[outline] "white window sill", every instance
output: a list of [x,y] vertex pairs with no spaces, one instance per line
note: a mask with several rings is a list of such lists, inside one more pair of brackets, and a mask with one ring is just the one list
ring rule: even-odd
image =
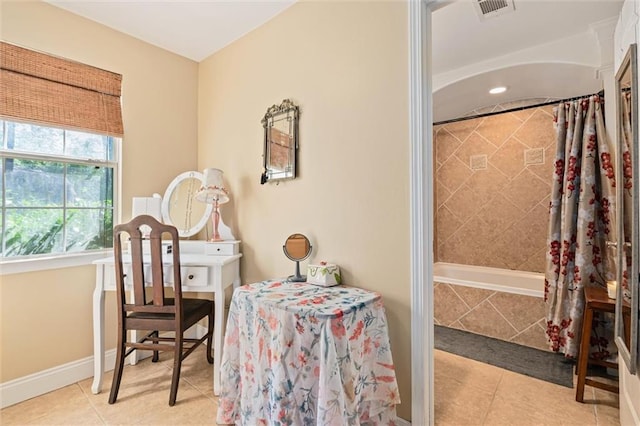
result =
[[89,265],[95,260],[107,257],[113,253],[111,249],[89,253],[69,254],[65,255],[27,259],[9,260],[0,261],[0,276],[5,275],[25,273],[46,270]]

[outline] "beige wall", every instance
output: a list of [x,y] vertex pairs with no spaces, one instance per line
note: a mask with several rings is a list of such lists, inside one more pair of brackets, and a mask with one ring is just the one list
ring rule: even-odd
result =
[[[553,126],[552,105],[445,124],[436,128],[434,143],[436,154],[436,233],[437,261],[539,272],[544,272],[548,218],[548,207],[555,152],[555,132]],[[475,159],[480,160],[481,155],[486,157],[486,163],[471,161]],[[529,155],[542,154],[539,158]]]
[[[170,181],[179,173],[197,168],[197,63],[178,56],[41,2],[13,2],[1,1],[0,26],[2,40],[106,69],[123,75],[123,114],[125,133],[122,156],[122,218],[128,220],[131,214],[131,197],[148,196],[155,192],[163,193]],[[1,354],[0,383],[92,355],[92,292],[95,280],[94,267],[87,266],[32,273],[0,276],[0,340]],[[106,308],[107,348],[115,347],[115,316],[114,299],[110,295]]]
[[[381,292],[387,309],[393,354],[403,402],[398,411],[401,417],[410,419],[410,316],[408,74],[407,4],[390,2],[305,2],[296,4],[269,22],[201,63],[199,71],[199,132],[198,158],[199,168],[216,167],[223,169],[231,194],[231,202],[223,206],[223,218],[242,242],[242,278],[245,283],[293,274],[294,264],[285,258],[281,248],[288,235],[297,232],[306,233],[313,245],[312,263],[324,260],[335,262],[341,266],[345,283]],[[261,185],[263,133],[260,121],[269,106],[280,102],[287,97],[301,107],[300,124],[299,178],[291,181]]]

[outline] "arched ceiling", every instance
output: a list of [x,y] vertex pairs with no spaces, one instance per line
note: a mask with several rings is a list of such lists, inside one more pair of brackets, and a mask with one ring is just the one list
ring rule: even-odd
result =
[[[513,66],[475,75],[446,86],[433,93],[434,117],[434,122],[460,117],[469,112],[486,106],[533,98],[557,98],[561,99],[599,92],[602,88],[602,83],[597,77],[595,68],[583,65],[553,63],[529,64]],[[508,86],[507,92],[499,95],[489,95],[488,89],[497,86]]]
[[[576,1],[572,0],[514,0],[514,10],[499,16],[482,19],[471,0],[459,0],[447,4],[434,11],[432,17],[432,65],[434,72],[434,122],[462,116],[474,109],[511,101],[534,98],[564,98],[597,92],[603,88],[599,71],[613,66],[613,32],[623,1],[611,0]],[[508,91],[500,95],[490,95],[487,90],[498,85],[508,87]]]

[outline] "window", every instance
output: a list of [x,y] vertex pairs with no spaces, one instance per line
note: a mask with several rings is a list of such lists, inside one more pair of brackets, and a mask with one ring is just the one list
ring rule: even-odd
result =
[[121,104],[122,75],[88,65],[0,41],[0,261],[3,274],[75,265],[106,248],[111,248],[119,150],[123,131]]
[[115,153],[119,142],[119,138],[26,123],[0,120],[0,137],[2,141],[0,171],[2,179],[0,253],[3,259],[34,255],[71,253],[112,247],[112,233],[114,213],[114,178],[117,165]]

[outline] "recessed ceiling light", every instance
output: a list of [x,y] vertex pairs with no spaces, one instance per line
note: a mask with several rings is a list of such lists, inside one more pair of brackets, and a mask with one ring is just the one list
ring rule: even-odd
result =
[[498,87],[495,87],[489,90],[489,93],[492,94],[499,94],[504,92],[508,89],[506,87],[502,86]]

